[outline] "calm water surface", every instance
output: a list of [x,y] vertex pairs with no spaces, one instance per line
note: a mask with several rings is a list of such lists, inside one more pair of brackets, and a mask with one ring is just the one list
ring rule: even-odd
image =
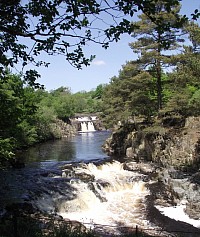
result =
[[73,137],[65,138],[60,140],[45,142],[47,143],[37,145],[34,147],[30,148],[26,151],[21,154],[26,164],[34,163],[45,164],[47,165],[51,163],[55,164],[60,162],[62,163],[66,161],[86,161],[96,159],[102,159],[108,156],[103,152],[101,147],[105,140],[110,136],[110,132],[106,131],[96,132],[80,133]]

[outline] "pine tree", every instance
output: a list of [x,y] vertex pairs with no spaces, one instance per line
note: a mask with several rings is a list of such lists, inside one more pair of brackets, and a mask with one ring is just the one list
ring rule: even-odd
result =
[[138,61],[143,69],[147,70],[151,67],[151,72],[156,79],[157,95],[157,108],[158,110],[162,109],[163,105],[163,92],[162,77],[162,73],[165,67],[170,66],[172,62],[172,58],[170,54],[174,50],[181,46],[178,44],[184,40],[181,37],[183,33],[182,32],[177,21],[177,16],[180,9],[180,5],[175,5],[170,13],[168,13],[162,0],[157,1],[156,13],[152,16],[158,22],[162,21],[164,25],[168,25],[168,28],[161,28],[154,22],[151,19],[151,15],[148,16],[142,13],[139,17],[140,20],[133,25],[138,29],[133,32],[133,37],[137,40],[129,45],[133,50],[133,52],[139,55]]
[[192,115],[200,115],[200,106],[199,102],[200,96],[200,83],[199,79],[200,75],[200,29],[199,25],[193,22],[189,22],[186,26],[184,30],[189,35],[187,35],[190,40],[184,47],[182,52],[174,57],[177,63],[174,72],[170,74],[170,80],[173,81],[173,86],[171,87],[172,95],[166,106],[165,111],[174,111],[179,113],[185,116]]

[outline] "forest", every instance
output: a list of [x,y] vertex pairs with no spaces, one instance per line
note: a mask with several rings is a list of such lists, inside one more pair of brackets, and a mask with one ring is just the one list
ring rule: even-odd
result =
[[[63,45],[54,49],[58,38],[65,34],[55,32],[57,25],[49,31],[49,35],[45,33],[54,17],[53,11],[57,7],[49,2],[48,6],[52,11],[49,18],[46,17],[44,2],[40,1],[42,12],[35,13],[39,6],[31,0],[30,5],[21,7],[19,0],[16,4],[10,3],[13,8],[8,8],[7,4],[1,3],[1,18],[11,11],[15,12],[16,18],[5,18],[5,26],[12,26],[10,30],[1,24],[0,31],[1,43],[0,98],[0,158],[2,166],[15,156],[15,151],[50,139],[59,138],[59,135],[52,125],[57,119],[66,121],[77,113],[100,113],[106,128],[113,128],[118,121],[126,123],[136,116],[142,116],[149,120],[154,116],[160,115],[165,116],[170,113],[180,116],[198,116],[200,112],[200,83],[199,79],[200,71],[200,30],[197,20],[200,14],[196,9],[191,20],[179,14],[181,6],[179,1],[151,1],[151,7],[148,2],[143,1],[143,5],[138,5],[137,1],[133,1],[132,5],[128,5],[128,1],[118,1],[116,5],[123,13],[131,16],[139,10],[143,11],[138,17],[138,21],[130,23],[124,20],[116,26],[105,30],[108,42],[103,41],[103,47],[107,47],[111,41],[118,41],[121,33],[128,32],[132,35],[133,41],[129,46],[138,57],[135,61],[126,62],[119,71],[119,75],[113,76],[108,85],[101,84],[95,89],[88,92],[83,91],[73,94],[68,87],[61,87],[49,92],[35,81],[39,76],[35,70],[26,71],[25,75],[12,73],[12,66],[22,57],[25,66],[29,60],[37,66],[46,62],[36,62],[34,57],[42,51],[53,54],[56,50],[60,53],[64,52],[63,47],[68,48],[72,47],[63,41]],[[83,64],[88,65],[93,58],[87,59],[83,55],[81,46],[91,37],[92,32],[88,31],[76,46],[75,53],[68,53],[66,59],[79,69]],[[19,13],[19,9],[25,11],[29,8],[29,12],[33,17],[42,15],[34,33],[27,32],[28,25]],[[67,8],[68,13],[79,15],[81,10],[86,12],[98,14],[99,4],[93,5],[88,2],[84,9],[80,0],[76,8]],[[29,38],[35,41],[35,46],[33,56],[27,54],[23,45],[17,43],[16,35]],[[79,22],[76,17],[67,25],[60,25],[60,30],[66,31],[71,26],[80,29],[89,25],[88,19],[84,18]],[[20,22],[25,24],[17,32],[15,27],[19,27]],[[14,54],[9,58],[6,54],[10,50]],[[44,35],[51,38],[42,39]],[[58,6],[63,1],[57,2]],[[100,10],[105,11],[105,8]]]
[[8,71],[6,75],[6,80],[1,80],[0,89],[1,98],[0,103],[1,114],[0,117],[0,129],[1,133],[0,144],[0,156],[2,164],[10,159],[14,158],[15,153],[14,151],[18,149],[22,149],[35,144],[39,142],[43,142],[52,139],[60,138],[59,131],[56,130],[54,124],[58,118],[59,119],[66,122],[77,113],[96,113],[101,111],[102,105],[101,96],[103,88],[103,85],[99,85],[96,89],[89,92],[84,91],[72,94],[69,88],[61,87],[55,90],[48,92],[43,89],[36,89],[33,87],[25,85],[23,81],[19,75],[15,75]]

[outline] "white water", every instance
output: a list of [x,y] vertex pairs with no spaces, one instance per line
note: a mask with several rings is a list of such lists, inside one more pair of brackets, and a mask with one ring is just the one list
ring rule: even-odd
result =
[[200,228],[200,220],[196,220],[191,218],[186,214],[184,210],[186,209],[186,205],[185,204],[181,204],[179,205],[170,207],[166,207],[156,206],[156,207],[160,212],[166,216],[167,216],[172,219],[174,219],[178,221],[182,221],[192,225],[195,227]]
[[94,131],[95,131],[95,130],[93,122],[88,122],[88,131],[91,131],[89,132]]
[[93,121],[96,120],[96,117],[92,116],[94,117],[80,117],[76,119],[80,122],[81,122],[81,131],[79,132],[91,132],[96,131],[94,125]]
[[81,122],[81,130],[82,132],[86,132],[88,130],[87,127],[87,123],[85,122]]
[[143,181],[136,181],[136,177],[141,180],[141,175],[138,173],[128,171],[123,169],[122,164],[118,162],[104,164],[98,167],[91,163],[82,167],[76,168],[75,173],[86,173],[95,176],[95,181],[93,182],[93,186],[97,194],[89,188],[87,183],[83,183],[82,181],[74,179],[71,180],[71,185],[77,190],[76,192],[77,198],[63,203],[60,206],[59,214],[66,218],[79,221],[83,223],[89,223],[114,226],[118,225],[135,227],[136,224],[144,227],[147,226],[147,221],[145,221],[145,196],[150,194]]
[[91,132],[95,131],[94,125],[93,122],[89,121],[83,121],[85,122],[81,122],[81,132]]
[[[71,165],[67,166],[63,170],[62,175],[63,181],[70,184],[70,188],[66,186],[66,190],[60,189],[63,194],[53,195],[47,195],[42,198],[37,200],[37,206],[42,210],[51,212],[55,209],[57,213],[67,219],[79,221],[89,228],[94,228],[99,230],[108,231],[108,233],[119,234],[118,227],[129,227],[133,229],[137,226],[143,229],[157,229],[158,227],[148,221],[146,215],[146,196],[150,194],[145,182],[142,181],[143,175],[135,171],[124,170],[122,163],[116,161],[114,162],[96,166],[95,164],[91,163],[86,164],[82,163],[72,167]],[[188,223],[196,227],[200,228],[200,221],[189,218],[184,212],[185,202],[175,207],[169,207],[155,206],[159,211],[170,218]],[[131,166],[133,170],[136,170],[137,164],[131,161]],[[82,181],[85,176],[85,182]],[[68,196],[65,196],[65,191]],[[60,178],[60,176],[54,178]]]

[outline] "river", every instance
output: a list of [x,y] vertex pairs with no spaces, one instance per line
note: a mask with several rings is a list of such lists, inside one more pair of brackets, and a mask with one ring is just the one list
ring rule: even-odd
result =
[[108,131],[101,131],[97,132],[91,132],[79,133],[75,136],[70,137],[66,138],[62,138],[61,140],[50,141],[43,144],[38,145],[29,149],[23,153],[23,158],[27,164],[33,163],[48,167],[49,165],[54,164],[59,164],[63,162],[74,162],[74,161],[78,162],[91,160],[96,159],[103,159],[109,157],[102,151],[101,147],[103,143],[108,137],[111,133]]
[[[152,182],[149,178],[147,173],[140,172],[141,169],[148,170],[150,166],[143,164],[139,169],[137,163],[133,161],[123,162],[115,160],[103,153],[101,146],[106,139],[110,136],[110,132],[104,131],[100,132],[96,132],[80,133],[73,137],[48,142],[35,146],[20,154],[25,163],[25,168],[19,169],[4,170],[0,174],[1,187],[0,190],[0,204],[1,210],[7,205],[18,202],[30,202],[36,207],[45,212],[52,213],[60,215],[64,218],[80,221],[90,228],[98,228],[104,226],[103,231],[107,231],[110,233],[119,234],[119,226],[129,228],[135,228],[136,225],[143,229],[151,229],[148,231],[159,229],[149,218],[147,198],[149,200],[150,193],[149,186]],[[160,206],[156,210],[162,212],[164,207]],[[200,226],[198,221],[195,226]]]
[[99,132],[80,133],[75,136],[60,139],[60,140],[51,141],[41,144],[39,144],[24,151],[18,155],[25,164],[25,168],[21,169],[14,169],[4,170],[0,172],[0,180],[1,184],[0,193],[0,207],[4,207],[4,206],[14,202],[19,202],[29,200],[35,192],[39,193],[43,192],[43,185],[39,186],[37,184],[44,181],[45,176],[52,176],[61,174],[60,166],[67,163],[80,162],[84,162],[92,160],[101,160],[106,159],[109,157],[102,151],[101,146],[111,133],[107,131]]

